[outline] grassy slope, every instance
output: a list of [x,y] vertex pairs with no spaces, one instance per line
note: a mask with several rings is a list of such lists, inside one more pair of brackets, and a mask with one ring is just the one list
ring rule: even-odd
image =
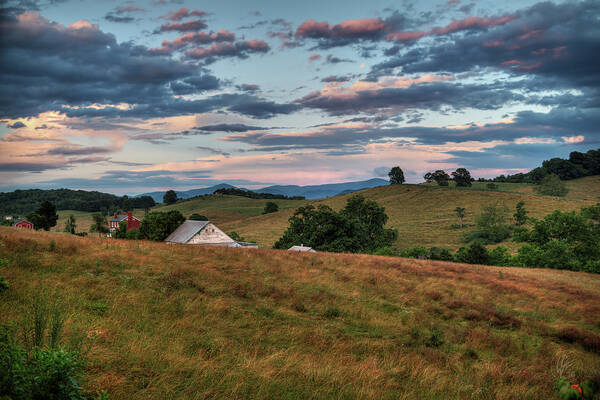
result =
[[[88,356],[87,388],[108,390],[114,399],[214,398],[219,399],[297,399],[301,398],[370,399],[554,399],[556,357],[565,353],[577,363],[566,371],[579,379],[600,371],[600,276],[567,271],[499,268],[359,255],[329,254],[293,254],[283,251],[210,248],[76,237],[1,227],[0,232],[0,257],[10,262],[1,272],[12,286],[0,300],[0,321],[18,324],[39,282],[58,292],[71,311],[65,327],[66,337],[77,325],[98,336]],[[51,238],[56,242],[54,251],[49,251]],[[438,341],[430,339],[436,330]]]
[[[485,205],[497,203],[503,204],[512,209],[518,201],[523,200],[532,217],[541,217],[554,209],[573,210],[600,201],[600,175],[565,182],[570,190],[565,199],[535,195],[532,185],[526,184],[500,183],[497,191],[484,190],[486,183],[475,182],[472,188],[442,188],[431,185],[404,185],[400,187],[383,187],[365,190],[360,193],[383,204],[390,217],[389,226],[397,228],[400,234],[396,247],[400,249],[418,245],[439,246],[455,249],[462,245],[461,240],[465,230],[451,229],[451,225],[457,223],[453,210],[457,205],[467,208],[466,224],[472,225],[474,216],[478,214]],[[235,196],[212,195],[180,202],[170,206],[159,205],[151,211],[180,210],[186,217],[194,213],[203,214],[227,232],[235,231],[242,235],[246,240],[257,241],[261,247],[271,247],[288,226],[288,219],[296,208],[304,204],[311,203],[316,204],[321,201],[273,200],[280,206],[280,212],[267,215],[261,215],[267,200],[258,200]],[[91,213],[67,211],[59,211],[60,220],[54,230],[63,231],[66,217],[73,212],[78,222],[78,231],[88,231],[91,224]],[[346,195],[323,200],[322,202],[338,209],[344,206],[346,199],[351,195]],[[144,214],[142,210],[136,210],[135,215],[142,219]],[[510,248],[513,243],[507,243]]]
[[156,207],[151,211],[163,211],[178,210],[186,217],[194,213],[198,213],[206,216],[213,222],[220,224],[230,221],[244,219],[250,216],[254,216],[261,215],[267,202],[274,202],[279,205],[280,210],[290,209],[294,209],[307,202],[304,200],[276,200],[254,199],[239,196],[221,195],[210,195],[179,202],[175,204],[167,206],[161,205]]
[[[366,197],[375,201],[384,206],[389,217],[388,226],[398,229],[400,235],[395,247],[400,249],[419,245],[430,246],[438,246],[454,249],[462,245],[461,239],[467,229],[452,229],[450,225],[459,223],[453,211],[458,205],[467,209],[466,225],[473,225],[475,216],[479,214],[485,206],[493,204],[506,205],[512,213],[517,202],[523,200],[527,209],[532,217],[541,217],[555,209],[564,210],[574,210],[586,205],[595,204],[591,201],[562,199],[546,196],[539,196],[525,193],[508,191],[491,191],[450,187],[446,188],[422,185],[397,185],[369,189],[359,192]],[[244,236],[251,237],[264,247],[270,247],[282,234],[288,226],[287,220],[293,213],[293,209],[277,213],[224,223],[222,227],[227,231],[236,231]],[[322,200],[322,202],[336,209],[342,208],[350,194]]]

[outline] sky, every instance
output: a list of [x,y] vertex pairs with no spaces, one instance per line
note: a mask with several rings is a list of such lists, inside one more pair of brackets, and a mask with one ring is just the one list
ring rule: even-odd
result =
[[311,185],[386,177],[392,166],[401,166],[409,183],[419,183],[427,171],[465,167],[477,178],[528,171],[547,159],[600,147],[600,1],[481,1],[459,0],[423,1],[297,1],[75,0],[0,0],[0,191],[31,188],[70,188],[128,194],[167,189],[188,190],[224,182],[253,189],[273,184]]

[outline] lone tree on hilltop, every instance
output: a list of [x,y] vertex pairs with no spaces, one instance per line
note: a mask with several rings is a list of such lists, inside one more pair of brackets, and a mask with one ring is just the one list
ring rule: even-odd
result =
[[450,177],[445,171],[441,170],[437,170],[433,172],[428,172],[428,173],[424,175],[424,179],[428,182],[432,182],[434,181],[440,186],[448,186],[448,183],[450,179]]
[[177,195],[175,191],[173,190],[168,190],[163,197],[163,203],[167,204],[168,205],[176,203],[177,199]]
[[401,184],[405,182],[405,179],[403,171],[399,166],[396,166],[392,168],[388,174],[388,175],[390,179],[390,184]]
[[464,187],[471,186],[472,177],[471,177],[470,173],[467,169],[463,168],[459,168],[451,174],[456,184],[456,186]]

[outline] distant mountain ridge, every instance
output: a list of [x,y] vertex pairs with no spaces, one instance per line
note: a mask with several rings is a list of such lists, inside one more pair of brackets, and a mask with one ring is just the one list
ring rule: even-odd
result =
[[[304,186],[292,185],[274,185],[252,191],[259,193],[281,194],[289,197],[294,196],[302,196],[308,199],[316,199],[335,196],[341,193],[349,193],[364,189],[387,185],[390,183],[387,180],[379,178],[375,178],[363,181],[349,182],[329,184]],[[186,199],[202,195],[211,194],[216,190],[226,188],[236,188],[236,187],[225,183],[220,184],[205,188],[194,189],[186,191],[176,191],[177,197],[182,199]],[[157,202],[162,202],[165,191],[155,191],[157,192],[144,193],[136,195],[133,197],[146,196],[150,196]],[[238,189],[248,190],[248,189],[237,187]]]

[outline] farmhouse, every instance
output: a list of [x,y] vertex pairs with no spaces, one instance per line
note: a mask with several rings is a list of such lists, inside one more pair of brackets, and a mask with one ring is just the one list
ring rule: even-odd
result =
[[132,215],[132,211],[128,211],[127,213],[123,212],[120,215],[115,212],[113,218],[109,222],[109,226],[110,232],[113,232],[119,228],[120,222],[125,221],[127,224],[127,231],[135,228],[139,228],[141,223],[139,219]]
[[209,221],[201,221],[187,220],[165,239],[165,242],[172,243],[189,244],[213,246],[240,247],[256,248],[258,247],[255,243],[238,242],[234,240]]
[[312,247],[304,246],[302,244],[299,246],[296,245],[289,248],[288,251],[308,252],[316,252]]
[[30,222],[25,220],[17,220],[16,222],[12,224],[12,226],[17,227],[28,229],[34,229],[34,227],[33,223]]

